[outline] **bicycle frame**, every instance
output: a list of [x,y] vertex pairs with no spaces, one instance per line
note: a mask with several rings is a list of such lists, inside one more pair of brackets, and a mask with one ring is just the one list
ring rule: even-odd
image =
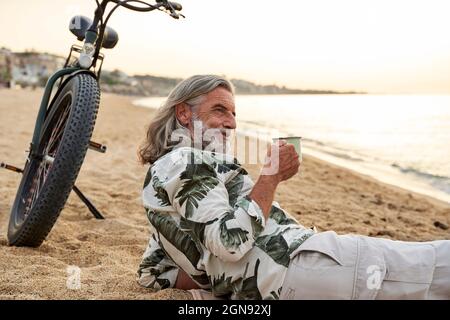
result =
[[[38,246],[42,243],[58,217],[72,189],[97,219],[105,219],[84,194],[74,184],[87,151],[84,147],[102,153],[106,152],[106,146],[90,140],[95,124],[95,120],[99,105],[100,94],[99,81],[104,55],[99,51],[103,48],[112,49],[118,41],[117,32],[106,26],[113,12],[120,7],[142,12],[157,10],[169,13],[171,17],[177,19],[184,16],[176,12],[182,10],[181,5],[167,0],[154,0],[156,4],[150,4],[140,0],[95,0],[97,7],[93,21],[83,16],[72,17],[69,29],[83,45],[73,45],[63,67],[55,72],[47,81],[39,108],[25,165],[23,169],[1,162],[0,167],[18,173],[22,173],[22,177],[11,212],[8,230],[8,240],[10,245]],[[67,162],[64,156],[65,151],[75,160],[71,163]],[[104,12],[109,2],[116,4],[109,12]],[[81,111],[84,122],[74,118],[74,111],[77,117]],[[58,157],[60,144],[65,146],[61,151],[62,156]],[[69,94],[76,97],[74,101],[66,99]],[[71,54],[75,52],[80,54],[73,60]],[[72,81],[79,77],[79,86]],[[67,175],[68,179],[61,179],[61,175]],[[70,126],[71,130],[65,130],[66,125]],[[36,218],[27,218],[28,213]],[[73,25],[78,19],[79,25]],[[43,199],[35,206],[39,199]]]
[[[41,156],[35,153],[38,151],[34,149],[39,143],[42,128],[49,105],[51,94],[55,84],[57,81],[65,76],[72,75],[79,72],[80,70],[84,70],[90,73],[98,80],[96,75],[88,69],[85,69],[80,66],[66,67],[55,72],[48,80],[45,86],[44,93],[40,105],[34,129],[32,141],[30,145],[30,157],[36,157]],[[99,8],[96,9],[94,21],[92,25],[86,32],[84,47],[87,44],[94,44],[97,39],[97,32],[91,31],[96,29],[99,22],[109,0],[103,0]],[[73,47],[72,48],[68,58],[66,64],[69,62]],[[98,11],[101,7],[102,11]]]
[[[45,86],[44,93],[40,105],[34,129],[32,141],[30,145],[30,157],[38,157],[40,156],[35,149],[35,146],[39,145],[39,140],[41,139],[42,127],[44,123],[47,112],[49,107],[49,103],[52,91],[56,82],[60,79],[62,80],[64,76],[69,76],[69,78],[74,75],[79,73],[80,71],[92,74],[95,79],[99,80],[95,74],[95,73],[78,65],[79,66],[65,67],[55,72],[48,80]],[[93,44],[97,39],[97,35],[95,32],[88,30],[86,33],[86,37],[83,45],[89,44]],[[68,58],[66,64],[69,62],[71,54],[74,49],[72,47]],[[110,1],[108,0],[103,0],[104,3]],[[96,15],[97,17],[97,10]]]
[[[76,46],[72,46],[69,56],[64,67],[53,74],[48,80],[45,87],[34,129],[32,141],[30,145],[29,155],[32,159],[40,156],[35,149],[39,144],[43,124],[44,124],[46,115],[51,105],[49,105],[52,92],[56,82],[60,79],[62,84],[63,77],[67,76],[71,77],[79,73],[90,73],[98,82],[100,76],[101,68],[101,64],[98,70],[97,74],[91,68],[95,69],[96,63],[99,58],[103,61],[103,56],[100,52],[102,45],[106,25],[112,13],[120,6],[136,11],[151,11],[156,9],[161,10],[160,7],[170,9],[172,17],[178,19],[179,15],[174,10],[182,10],[180,5],[163,0],[156,0],[157,5],[151,5],[139,0],[102,0],[100,3],[96,0],[97,6],[92,24],[85,33],[84,43],[82,47]],[[72,66],[67,67],[73,50],[80,53],[80,59]],[[102,20],[107,6],[110,2],[116,5],[109,13],[105,21]],[[89,58],[90,63],[83,66],[78,62],[84,54]],[[148,8],[138,7],[128,4],[128,2],[135,2],[148,5]]]

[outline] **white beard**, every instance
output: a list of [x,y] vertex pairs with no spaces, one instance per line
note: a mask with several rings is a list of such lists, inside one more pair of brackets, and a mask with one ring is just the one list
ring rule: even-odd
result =
[[194,133],[192,135],[194,141],[194,147],[203,149],[202,150],[220,153],[230,153],[231,148],[230,139],[231,134],[232,130],[223,128],[211,128],[207,126],[204,122],[195,115],[194,115],[191,122],[194,129]]
[[[174,148],[185,147],[193,147],[197,149],[219,153],[226,154],[232,154],[231,144],[233,131],[234,130],[222,128],[210,128],[201,120],[195,115],[194,115],[191,121],[192,127],[194,128],[193,132],[184,127],[173,131],[170,137],[170,142],[175,144]],[[225,133],[226,137],[223,137]]]

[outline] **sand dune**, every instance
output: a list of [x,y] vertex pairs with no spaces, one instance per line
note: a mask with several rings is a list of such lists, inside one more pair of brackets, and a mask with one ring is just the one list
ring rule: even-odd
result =
[[[105,155],[89,151],[76,184],[87,195],[107,219],[96,221],[81,201],[72,193],[54,228],[42,246],[36,249],[7,247],[6,235],[10,209],[20,180],[20,175],[4,170],[0,172],[0,299],[190,299],[190,294],[180,290],[167,289],[156,293],[151,290],[139,287],[135,281],[135,273],[148,239],[148,223],[141,205],[140,194],[143,181],[147,168],[139,165],[135,151],[145,135],[145,127],[151,118],[154,111],[133,106],[130,98],[105,94],[102,98],[102,103],[93,137],[94,141],[106,144],[109,148]],[[450,226],[450,205],[394,187],[380,183],[372,179],[311,157],[305,156],[301,173],[278,188],[276,199],[306,226],[315,225],[320,231],[333,230],[339,233],[356,233],[394,239],[419,241],[437,239],[450,239],[450,231],[434,225],[436,221]],[[0,160],[20,167],[24,165],[25,151],[30,141],[41,94],[41,90],[31,91],[0,90]],[[67,289],[67,267],[73,265],[81,267],[81,288],[77,290]],[[248,166],[251,176],[256,177],[259,169],[255,166]]]

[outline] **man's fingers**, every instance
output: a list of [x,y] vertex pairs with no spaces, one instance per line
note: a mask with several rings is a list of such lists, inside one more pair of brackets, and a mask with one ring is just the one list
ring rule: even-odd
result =
[[271,156],[272,144],[273,143],[268,142],[267,145],[267,157],[270,157]]
[[287,143],[285,144],[281,147],[285,148],[290,151],[295,151],[295,149],[294,145],[289,143],[289,144]]

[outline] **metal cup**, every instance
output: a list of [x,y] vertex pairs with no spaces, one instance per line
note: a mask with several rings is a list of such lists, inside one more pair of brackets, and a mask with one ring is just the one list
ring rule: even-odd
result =
[[302,161],[302,157],[301,142],[302,137],[294,136],[296,137],[282,137],[274,138],[272,139],[274,143],[279,140],[285,140],[287,143],[292,144],[293,144],[296,151],[299,157],[299,161],[301,162]]

